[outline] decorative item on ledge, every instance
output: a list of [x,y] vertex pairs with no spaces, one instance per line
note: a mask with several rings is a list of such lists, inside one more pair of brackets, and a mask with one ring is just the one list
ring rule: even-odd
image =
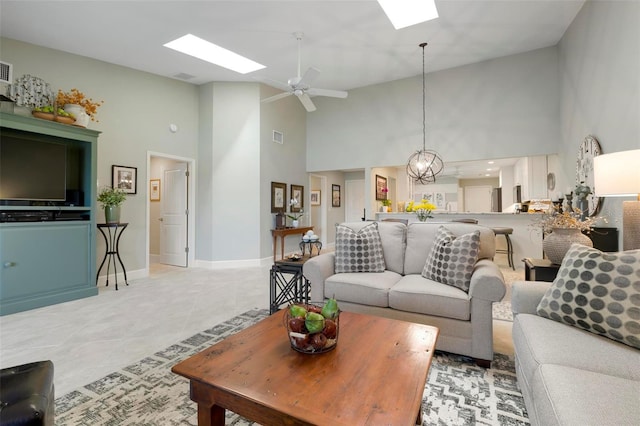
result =
[[75,124],[81,127],[87,127],[89,120],[96,121],[96,116],[97,110],[105,101],[95,101],[91,98],[87,98],[84,94],[74,87],[69,92],[65,92],[59,89],[56,99],[56,105],[64,106],[64,110],[74,115],[76,119],[76,123]]
[[54,104],[55,100],[55,94],[48,83],[41,79],[27,74],[15,80],[15,83],[10,85],[8,95],[15,103],[16,107],[23,107],[26,113],[22,114],[20,109],[15,110],[19,115],[29,115],[32,109],[38,107],[43,107]]
[[309,354],[319,354],[327,352],[335,348],[337,344],[339,331],[339,319],[340,311],[335,299],[329,299],[324,304],[320,303],[315,303],[304,304],[300,303],[291,305],[287,308],[283,316],[290,344],[293,349],[299,352]]

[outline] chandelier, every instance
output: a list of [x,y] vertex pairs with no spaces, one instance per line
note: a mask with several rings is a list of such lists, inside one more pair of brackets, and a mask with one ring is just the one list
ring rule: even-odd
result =
[[422,184],[434,183],[438,174],[442,172],[444,165],[443,161],[439,154],[435,151],[426,149],[426,96],[425,73],[425,56],[424,49],[427,44],[426,42],[419,45],[422,49],[422,68],[423,126],[423,144],[422,149],[415,152],[409,157],[406,168],[407,173],[414,182]]

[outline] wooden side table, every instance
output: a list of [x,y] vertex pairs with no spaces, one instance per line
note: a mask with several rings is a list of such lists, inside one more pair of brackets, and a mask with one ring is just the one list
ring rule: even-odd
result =
[[297,227],[299,228],[294,228],[272,229],[271,231],[273,238],[273,259],[276,263],[277,238],[280,237],[281,255],[280,259],[284,259],[284,240],[287,235],[294,235],[298,234],[303,235],[308,231],[313,229],[313,227]]
[[555,279],[561,265],[554,264],[549,259],[542,259],[524,258],[523,260],[525,267],[525,281],[540,281],[553,282]]

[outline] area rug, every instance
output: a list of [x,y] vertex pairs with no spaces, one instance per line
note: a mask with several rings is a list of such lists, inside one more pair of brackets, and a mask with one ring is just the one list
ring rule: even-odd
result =
[[[159,426],[182,425],[197,425],[197,406],[189,398],[189,385],[186,379],[171,372],[171,367],[180,361],[259,321],[268,315],[268,310],[252,310],[201,332],[92,383],[55,399],[56,425],[75,426],[155,425]],[[468,358],[451,354],[436,352],[433,360],[423,398],[423,425],[524,425],[529,424],[522,396],[517,387],[513,359],[504,355],[496,354],[491,369],[478,368]],[[243,426],[255,424],[227,410],[226,424]]]

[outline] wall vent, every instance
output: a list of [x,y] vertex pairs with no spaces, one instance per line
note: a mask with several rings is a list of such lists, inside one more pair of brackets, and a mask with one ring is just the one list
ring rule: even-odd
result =
[[12,78],[13,65],[5,62],[0,61],[0,83],[5,83],[12,84],[13,76]]
[[273,130],[273,142],[281,144],[283,144],[283,133],[275,130]]

